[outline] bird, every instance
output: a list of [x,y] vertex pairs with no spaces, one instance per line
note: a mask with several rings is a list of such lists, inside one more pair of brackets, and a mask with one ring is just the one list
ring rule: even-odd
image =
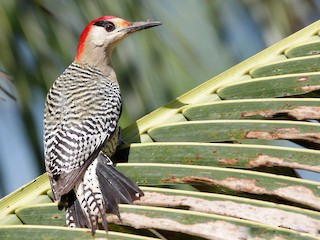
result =
[[108,224],[106,218],[106,213],[116,214],[121,220],[118,204],[123,203],[129,204],[143,196],[142,190],[132,181],[114,167],[111,158],[121,141],[121,134],[118,122],[122,109],[122,102],[120,89],[115,72],[112,66],[112,52],[119,42],[134,32],[161,25],[160,21],[149,21],[132,22],[113,16],[102,16],[90,22],[81,33],[76,55],[74,60],[54,82],[48,92],[45,103],[43,126],[44,132],[44,151],[45,167],[48,174],[53,195],[54,201],[58,203],[60,209],[66,209],[66,225],[70,227],[90,228],[93,236],[98,228],[108,231]]

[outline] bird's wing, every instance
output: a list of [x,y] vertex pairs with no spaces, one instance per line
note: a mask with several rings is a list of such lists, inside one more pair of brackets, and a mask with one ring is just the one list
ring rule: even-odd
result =
[[80,84],[77,89],[78,94],[73,94],[71,90],[67,88],[61,89],[55,91],[54,86],[48,94],[45,112],[44,130],[45,144],[45,154],[46,168],[49,175],[55,199],[60,201],[62,195],[67,194],[82,178],[85,171],[96,157],[104,143],[106,142],[116,129],[121,107],[121,99],[119,87],[110,81],[93,81],[92,79],[86,84]]

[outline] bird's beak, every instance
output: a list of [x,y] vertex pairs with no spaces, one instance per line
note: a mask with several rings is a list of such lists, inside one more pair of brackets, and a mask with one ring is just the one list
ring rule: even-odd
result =
[[145,29],[150,28],[161,25],[162,23],[159,21],[147,21],[143,22],[134,22],[130,25],[122,29],[121,31],[124,31],[128,33],[132,33],[137,31]]

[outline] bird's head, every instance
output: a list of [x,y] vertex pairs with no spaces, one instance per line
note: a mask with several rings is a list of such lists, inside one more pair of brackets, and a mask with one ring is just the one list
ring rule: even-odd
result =
[[111,60],[112,52],[115,46],[123,39],[130,34],[137,31],[157,26],[162,24],[158,21],[130,22],[114,16],[104,16],[90,22],[84,29],[80,37],[80,39],[75,60],[76,63],[90,66],[98,69],[107,75],[108,75],[108,66],[112,71],[111,64]]

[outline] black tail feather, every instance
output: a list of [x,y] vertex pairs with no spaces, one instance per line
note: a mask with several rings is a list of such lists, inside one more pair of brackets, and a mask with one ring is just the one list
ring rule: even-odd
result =
[[107,156],[102,153],[98,154],[98,164],[96,173],[98,177],[101,191],[105,202],[107,211],[116,214],[120,218],[118,207],[118,203],[124,203],[129,204],[138,199],[144,195],[138,186],[116,169],[112,164],[111,160]]
[[85,215],[82,210],[81,206],[78,199],[77,199],[75,194],[73,190],[68,194],[68,199],[67,213],[66,217],[67,225],[73,227],[77,227],[84,228],[89,226],[87,217]]
[[[87,200],[80,200],[86,202],[88,211],[85,213],[83,208],[80,203],[78,198],[73,190],[64,196],[64,201],[69,203],[66,207],[67,211],[66,215],[67,225],[72,227],[91,228],[92,235],[94,235],[96,229],[102,228],[108,231],[108,225],[105,213],[111,213],[117,215],[121,221],[118,204],[123,203],[129,204],[138,199],[144,195],[138,186],[120,172],[112,165],[112,161],[104,154],[101,151],[97,157],[98,162],[95,171],[99,184],[99,186],[103,200],[103,207],[99,209],[99,213],[93,214],[90,213],[89,208],[93,206]],[[91,197],[95,198],[94,193]],[[92,201],[97,204],[96,200]],[[80,183],[79,187],[83,187]]]

